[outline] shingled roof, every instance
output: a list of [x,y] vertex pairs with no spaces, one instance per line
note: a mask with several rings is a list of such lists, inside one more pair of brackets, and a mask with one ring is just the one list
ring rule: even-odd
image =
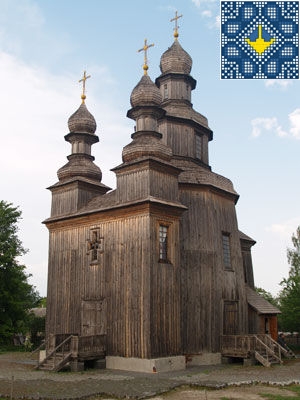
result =
[[258,314],[280,314],[281,312],[278,308],[273,305],[252,289],[250,287],[246,287],[247,298],[248,304],[258,312]]

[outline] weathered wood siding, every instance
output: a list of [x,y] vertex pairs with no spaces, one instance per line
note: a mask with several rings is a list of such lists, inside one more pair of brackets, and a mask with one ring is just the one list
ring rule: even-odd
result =
[[[180,323],[180,269],[179,222],[178,218],[174,219],[165,212],[165,216],[153,216],[151,222],[152,241],[151,260],[151,312],[150,316],[151,320],[151,330],[150,334],[151,340],[151,357],[160,357],[180,354],[181,350]],[[159,262],[159,224],[168,225],[168,263]]]
[[83,182],[76,181],[67,185],[55,186],[51,187],[52,195],[51,217],[54,217],[63,215],[70,214],[77,211],[81,207],[94,197],[102,193],[103,193],[103,189],[96,185],[90,184]]
[[208,150],[208,137],[201,128],[195,129],[194,125],[189,126],[189,125],[183,122],[172,122],[172,124],[167,121],[163,121],[165,122],[161,122],[159,129],[163,135],[163,139],[164,143],[171,147],[172,151],[175,156],[178,155],[195,159],[197,159],[196,155],[195,134],[196,133],[201,136],[202,143],[201,156],[200,160],[207,165],[209,161]]
[[[159,222],[156,212],[151,218],[149,211],[132,215],[106,218],[104,213],[101,217],[94,216],[91,222],[84,218],[63,224],[60,229],[55,223],[50,230],[50,246],[47,325],[47,332],[52,334],[107,335],[107,354],[112,355],[147,358],[160,355],[178,354],[180,347],[180,321],[179,308],[180,304],[179,275],[179,220],[167,216],[162,220],[170,225],[170,252],[172,264],[159,264],[158,230]],[[87,248],[87,241],[94,229],[98,229],[103,241],[103,251],[98,256],[98,261],[92,261]]]
[[166,144],[171,147],[173,154],[182,156],[191,157],[195,157],[195,149],[194,128],[183,123],[177,122],[179,123],[170,124],[166,122],[160,124],[160,130],[163,134],[163,139]]
[[150,351],[149,328],[149,312],[150,284],[149,248],[150,226],[149,215],[141,215],[124,218],[109,223],[107,228],[108,244],[106,248],[107,255],[106,266],[109,279],[108,308],[108,325],[107,350],[108,354],[129,357],[139,357],[144,358],[148,356]]
[[244,270],[245,282],[249,286],[254,289],[254,283],[253,268],[251,250],[251,244],[250,244],[245,241],[241,240],[241,246],[243,261]]
[[[223,332],[224,301],[238,301],[238,317],[239,334],[247,333],[247,306],[244,282],[243,264],[235,208],[234,200],[223,197],[204,189],[186,186],[181,191],[181,202],[187,206],[189,211],[182,216],[181,231],[181,277],[182,293],[181,297],[182,333],[183,348],[185,353],[197,353],[203,351],[219,351],[220,336]],[[232,270],[225,270],[223,261],[222,232],[230,233],[230,246]]]
[[117,180],[118,192],[117,190],[118,201],[123,202],[140,199],[150,196],[156,197],[167,200],[174,201],[178,201],[178,186],[177,173],[173,169],[168,167],[168,165],[152,163],[150,160],[151,168],[149,171],[149,162],[140,165],[138,169],[127,168],[117,173]]

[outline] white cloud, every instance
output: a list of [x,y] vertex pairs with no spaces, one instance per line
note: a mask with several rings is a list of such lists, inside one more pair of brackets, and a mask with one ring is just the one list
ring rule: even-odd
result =
[[206,18],[207,22],[207,26],[211,29],[220,27],[220,16],[216,15],[218,11],[217,3],[216,0],[192,0],[192,3],[199,9],[201,16],[201,17]]
[[221,26],[221,20],[220,15],[217,15],[215,18],[215,22],[214,26],[218,28],[222,27]]
[[291,113],[290,113],[288,117],[289,117],[290,125],[291,125],[290,132],[293,137],[297,139],[300,139],[300,109],[298,108]]
[[76,46],[69,33],[58,29],[49,33],[44,15],[40,6],[37,1],[31,0],[0,0],[1,5],[0,22],[0,47],[1,51],[7,52],[21,58],[29,63],[36,63],[46,65],[52,65],[54,69],[59,61],[60,64],[72,53]]
[[279,223],[275,223],[267,227],[266,226],[266,231],[272,233],[277,236],[281,239],[285,241],[287,243],[291,242],[291,238],[293,233],[295,233],[298,226],[300,226],[300,215],[299,217],[290,219],[286,221]]
[[202,2],[202,0],[192,0],[192,1],[197,8],[200,8],[200,6]]
[[218,1],[216,0],[192,0],[192,1],[197,8],[199,8],[203,5],[206,5],[208,3],[215,3]]
[[[63,75],[54,75],[39,67],[31,66],[9,54],[0,52],[0,84],[2,94],[0,98],[1,118],[1,156],[0,160],[1,178],[1,199],[20,207],[23,218],[20,223],[20,237],[25,247],[31,251],[23,257],[24,262],[32,276],[31,281],[45,296],[46,290],[48,232],[41,222],[50,215],[50,194],[45,188],[57,182],[56,171],[67,162],[66,157],[71,151],[71,146],[64,141],[64,135],[68,133],[67,121],[69,117],[81,105],[79,77],[67,72]],[[100,138],[100,143],[93,146],[92,152],[103,173],[103,184],[114,187],[114,174],[109,170],[121,162],[120,156],[122,147],[130,141],[130,127],[134,124],[126,119],[114,103],[118,103],[114,97],[116,82],[106,67],[93,66],[87,71],[93,77],[87,85],[87,106],[96,119],[98,127],[96,132]],[[101,99],[94,94],[99,92]]]
[[262,117],[256,118],[251,121],[252,129],[251,135],[256,138],[260,136],[265,132],[275,133],[278,137],[287,137],[296,139],[300,140],[300,107],[291,112],[288,116],[289,122],[289,126],[288,130],[283,129],[276,117],[266,118],[268,117]]
[[202,16],[207,17],[211,17],[212,16],[212,12],[209,10],[204,10],[201,14]]
[[256,138],[260,136],[263,132],[263,131],[267,131],[276,132],[277,135],[281,137],[286,136],[287,134],[282,128],[279,124],[277,119],[278,118],[275,117],[271,118],[256,118],[251,121],[252,129],[252,136]]
[[285,89],[289,86],[291,86],[293,82],[291,81],[293,80],[277,79],[268,79],[266,80],[265,81],[265,86],[268,87],[278,86],[279,87]]

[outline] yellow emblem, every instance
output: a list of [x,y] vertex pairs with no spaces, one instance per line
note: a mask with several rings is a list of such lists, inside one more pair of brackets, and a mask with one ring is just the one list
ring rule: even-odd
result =
[[258,25],[258,38],[256,38],[256,40],[252,42],[249,38],[246,38],[245,40],[257,53],[262,54],[270,45],[274,43],[276,39],[274,38],[273,38],[269,41],[265,41],[262,37],[262,25]]

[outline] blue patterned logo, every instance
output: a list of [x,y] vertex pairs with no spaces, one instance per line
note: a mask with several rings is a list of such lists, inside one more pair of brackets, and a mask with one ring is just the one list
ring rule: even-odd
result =
[[299,79],[299,1],[221,1],[221,79]]

